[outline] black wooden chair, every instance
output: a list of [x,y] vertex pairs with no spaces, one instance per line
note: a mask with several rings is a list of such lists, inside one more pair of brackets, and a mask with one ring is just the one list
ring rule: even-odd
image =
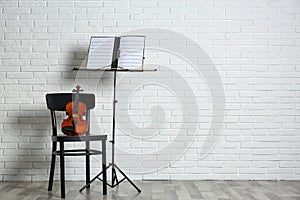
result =
[[[87,107],[86,118],[88,125],[88,132],[83,136],[73,136],[57,135],[57,126],[61,126],[60,123],[57,125],[56,111],[65,111],[67,103],[72,101],[72,97],[73,93],[53,93],[51,94],[47,94],[46,97],[47,106],[51,113],[52,127],[52,142],[53,144],[52,149],[52,153],[51,166],[49,180],[48,191],[52,191],[53,182],[55,165],[56,155],[60,155],[60,167],[61,189],[61,197],[65,199],[65,173],[64,156],[86,156],[86,183],[88,184],[90,180],[90,155],[97,155],[102,154],[103,185],[103,195],[107,195],[107,188],[106,165],[106,145],[107,135],[90,135],[90,110],[95,107],[95,95],[88,93],[80,93],[79,97],[79,101],[84,102]],[[85,149],[75,149],[65,150],[64,146],[65,142],[85,142]],[[102,150],[96,150],[90,149],[90,141],[97,141],[102,143]],[[60,148],[57,151],[57,143],[59,143]]]

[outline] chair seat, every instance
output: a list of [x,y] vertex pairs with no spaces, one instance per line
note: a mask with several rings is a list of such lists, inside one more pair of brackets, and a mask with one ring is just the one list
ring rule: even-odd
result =
[[52,136],[52,140],[55,142],[74,142],[91,141],[98,141],[105,140],[107,139],[107,135],[96,135],[80,136],[69,136],[59,135],[57,136]]
[[[92,155],[98,155],[102,154],[102,151],[91,149],[90,148],[88,152],[86,149],[72,149],[70,150],[64,150],[64,156],[77,156]],[[60,155],[60,151],[58,150],[56,151],[54,151],[53,154],[58,155]]]

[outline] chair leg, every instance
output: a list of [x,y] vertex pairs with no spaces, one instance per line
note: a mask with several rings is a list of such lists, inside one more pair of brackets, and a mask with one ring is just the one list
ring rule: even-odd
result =
[[64,142],[60,142],[60,169],[61,185],[61,198],[65,198],[65,174],[64,159]]
[[53,141],[52,150],[51,165],[49,178],[48,187],[48,191],[52,191],[53,183],[54,175],[55,167],[56,155],[52,153],[55,151],[56,151],[57,144],[58,143],[54,142]]
[[[90,155],[86,155],[86,183],[87,185],[90,181]],[[88,141],[86,141],[86,152],[89,153],[90,149],[90,142]],[[85,188],[90,188],[90,185],[89,185]]]
[[102,163],[103,179],[103,195],[107,195],[107,174],[106,159],[106,140],[102,140]]

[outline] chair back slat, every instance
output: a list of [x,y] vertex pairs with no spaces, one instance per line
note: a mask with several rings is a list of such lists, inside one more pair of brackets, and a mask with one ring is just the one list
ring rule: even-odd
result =
[[[57,121],[55,111],[66,111],[66,105],[70,102],[72,101],[72,96],[73,98],[74,93],[50,93],[46,95],[46,100],[48,109],[50,109],[51,113],[52,131],[52,135],[55,136],[57,135]],[[94,108],[95,106],[95,95],[91,93],[80,93],[79,96],[79,101],[85,103],[87,107],[86,118],[88,125],[88,127],[90,127],[90,110]],[[86,134],[87,135],[89,135],[89,128]]]
[[[65,111],[66,109],[66,104],[72,101],[72,96],[76,94],[72,93],[51,93],[46,95],[46,100],[48,109],[56,111]],[[79,96],[79,101],[80,101],[86,104],[88,110],[93,109],[95,106],[95,95],[91,93],[80,93]]]

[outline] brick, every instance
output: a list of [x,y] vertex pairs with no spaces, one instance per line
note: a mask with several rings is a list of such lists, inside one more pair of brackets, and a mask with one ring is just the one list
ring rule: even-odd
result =
[[2,62],[3,66],[14,66],[25,65],[29,65],[29,60],[27,59],[3,59]]
[[62,22],[57,20],[35,20],[34,22],[34,26],[39,27],[57,27],[62,26]]
[[75,29],[75,33],[90,33],[94,31],[97,32],[103,32],[103,28],[101,27],[88,27],[90,28],[82,27],[76,27]]
[[49,1],[47,5],[49,7],[58,7],[56,8],[63,7],[73,7],[74,3],[70,1]]
[[47,29],[49,33],[66,33],[73,32],[74,30],[74,28],[72,27],[48,27],[48,29]]
[[124,27],[124,26],[127,27],[141,27],[143,25],[143,21],[141,20],[129,20],[127,21],[123,20],[121,21],[117,21],[117,26]]
[[59,47],[55,46],[49,46],[46,48],[42,46],[37,46],[33,47],[33,52],[47,52],[45,53],[50,52],[59,52]]
[[47,173],[47,169],[21,169],[20,172],[21,175],[38,175],[45,174]]
[[20,53],[20,58],[23,59],[45,59],[47,58],[47,54],[45,53]]
[[23,34],[17,33],[6,33],[4,36],[5,39],[8,40],[30,40],[32,38],[32,34],[30,33],[21,33]]
[[18,33],[19,30],[18,27],[0,27],[0,33],[3,33],[1,34],[6,33]]
[[102,2],[100,1],[86,1],[82,2],[78,1],[79,2],[75,2],[75,7],[79,7],[80,8],[85,7],[83,8],[92,7],[97,7],[98,9],[102,7]]
[[[12,58],[17,59],[19,56],[19,54],[15,53],[10,53],[6,52],[8,53],[1,53],[0,56],[1,59],[14,59]],[[1,71],[3,70],[1,69],[0,69]],[[5,68],[4,70],[6,70]]]
[[[45,40],[23,40],[19,43],[21,43],[21,47],[19,47],[22,51],[19,50],[19,52],[23,52],[27,53],[32,51],[31,48],[33,46],[47,46],[48,44],[49,43]],[[21,49],[23,48],[24,50]]]
[[18,20],[20,21],[12,20],[6,20],[6,27],[32,27],[33,25],[33,21],[29,20]]
[[28,162],[18,163],[20,162],[8,162],[5,164],[5,168],[10,169],[17,169],[22,167],[23,168],[27,168],[27,169],[32,167],[32,164]]
[[10,175],[4,175],[3,178],[4,181],[29,181],[33,180],[30,178],[32,177],[28,175],[26,176]]
[[175,20],[177,21],[172,21],[171,24],[173,27],[183,27],[181,26],[186,27],[196,27],[198,24],[199,23],[195,20]]
[[45,9],[46,5],[46,1],[19,1],[18,4],[19,7],[28,7],[30,8],[37,7],[41,9]]
[[1,8],[7,8],[14,7],[18,7],[18,2],[16,1],[1,1],[0,4]]
[[51,13],[50,15],[50,12],[47,16],[47,19],[50,20],[71,20],[75,19],[75,15],[74,14],[66,13],[53,14]]
[[49,33],[36,33],[32,35],[32,39],[37,40],[59,40],[60,36],[58,33],[51,33],[53,34]]
[[7,78],[18,78],[20,79],[25,78],[23,79],[31,78],[33,77],[33,73],[27,72],[7,72]]
[[47,16],[46,14],[21,14],[23,15],[19,15],[19,19],[21,20],[20,22],[27,20],[46,20]]
[[113,19],[118,20],[122,20],[120,19],[124,20],[129,19],[129,15],[127,14],[103,14],[103,19],[106,20],[115,20]]
[[26,13],[29,14],[30,12],[30,8],[10,8],[6,7],[3,9],[3,13],[6,14],[6,13],[13,14],[22,14]]
[[27,143],[19,143],[19,148],[22,149],[44,149],[46,145],[44,145],[46,144],[42,145],[38,143],[29,143],[31,144]]

